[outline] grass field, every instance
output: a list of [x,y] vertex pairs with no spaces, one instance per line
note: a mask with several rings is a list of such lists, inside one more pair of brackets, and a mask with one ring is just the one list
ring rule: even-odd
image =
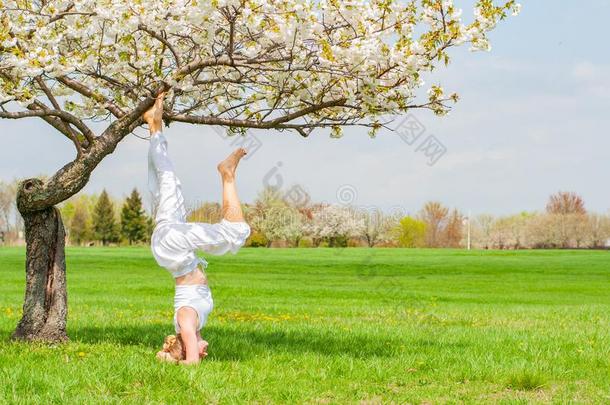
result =
[[154,356],[166,334],[172,332],[172,278],[155,264],[147,248],[68,249],[69,317],[70,343],[53,347],[8,342],[8,338],[20,316],[24,280],[24,249],[4,248],[0,250],[0,400],[4,403],[229,403],[248,402],[271,403],[484,403],[610,403],[610,252],[560,251],[478,252],[442,250],[362,249],[244,249],[236,256],[210,257],[209,276],[216,306],[202,335],[210,342],[210,356],[197,368],[157,363]]

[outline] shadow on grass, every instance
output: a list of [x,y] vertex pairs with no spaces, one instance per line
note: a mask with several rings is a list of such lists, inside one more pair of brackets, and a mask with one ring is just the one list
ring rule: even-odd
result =
[[[360,359],[395,356],[401,345],[405,345],[405,341],[396,337],[386,337],[379,335],[367,335],[355,332],[337,331],[320,328],[273,330],[263,330],[241,325],[208,327],[204,328],[204,338],[210,342],[210,360],[243,360],[257,356],[284,354],[302,355],[311,353],[326,356],[347,356]],[[160,349],[164,336],[170,332],[165,324],[151,324],[149,325],[131,325],[127,327],[87,327],[72,329],[70,335],[73,341],[91,344],[111,343],[129,346],[134,345],[150,347],[151,351]],[[426,339],[413,340],[407,343],[415,351],[432,346],[438,346],[439,342]],[[446,342],[442,345],[447,346]]]

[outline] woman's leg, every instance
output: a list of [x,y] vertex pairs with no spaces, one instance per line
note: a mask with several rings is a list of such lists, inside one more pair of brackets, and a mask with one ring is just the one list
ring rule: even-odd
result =
[[142,118],[148,125],[151,136],[158,132],[161,132],[162,127],[163,105],[165,94],[165,92],[163,92],[158,95],[154,105],[149,110],[144,113]]
[[217,166],[219,172],[221,176],[223,189],[222,194],[223,203],[222,204],[222,213],[225,220],[232,222],[244,222],[244,216],[241,208],[241,204],[237,192],[235,178],[235,174],[237,166],[242,157],[246,155],[246,149],[240,148],[236,150]]
[[240,148],[235,151],[217,166],[222,179],[223,190],[222,194],[223,202],[222,208],[223,220],[217,224],[199,223],[188,223],[171,225],[184,236],[184,240],[188,241],[190,251],[198,249],[214,255],[221,255],[229,252],[236,253],[250,235],[250,227],[246,224],[236,189],[235,172],[241,158],[247,154],[245,150]]
[[147,122],[151,136],[149,151],[149,187],[155,200],[156,210],[155,220],[157,224],[162,221],[179,222],[186,222],[186,211],[180,182],[175,173],[174,167],[169,157],[167,146],[167,142],[161,131],[162,126],[163,104],[163,99],[164,95],[162,92],[158,97],[154,106],[144,114],[143,119]]

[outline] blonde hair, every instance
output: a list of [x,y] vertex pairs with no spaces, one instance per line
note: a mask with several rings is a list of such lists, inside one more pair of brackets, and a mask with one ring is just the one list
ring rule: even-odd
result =
[[165,337],[163,347],[163,351],[168,353],[174,359],[178,361],[185,360],[186,356],[184,343],[180,334],[175,335],[169,335]]

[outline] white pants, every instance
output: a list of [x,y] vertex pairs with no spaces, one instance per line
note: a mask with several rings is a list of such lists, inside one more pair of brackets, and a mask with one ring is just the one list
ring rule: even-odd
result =
[[250,235],[250,227],[244,222],[230,222],[224,219],[219,223],[214,224],[186,222],[186,211],[180,182],[175,173],[174,168],[167,151],[167,141],[164,135],[160,131],[151,137],[149,152],[149,185],[156,208],[155,221],[156,225],[151,239],[151,250],[158,264],[166,269],[176,278],[192,272],[200,263],[206,268],[207,264],[206,260],[196,257],[195,250],[201,250],[214,255],[221,255],[229,252],[236,253]]

